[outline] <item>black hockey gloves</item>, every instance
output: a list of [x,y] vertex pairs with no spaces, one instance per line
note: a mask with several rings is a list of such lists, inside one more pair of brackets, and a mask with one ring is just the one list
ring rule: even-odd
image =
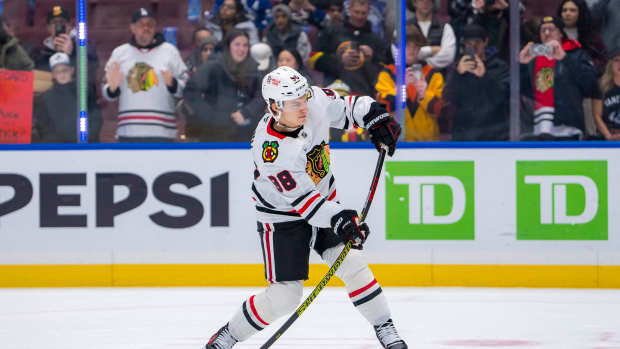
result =
[[391,156],[394,154],[396,146],[401,130],[400,126],[388,113],[383,104],[376,102],[372,103],[369,111],[363,119],[370,135],[370,140],[379,151],[382,143],[388,147],[388,155]]
[[345,209],[335,215],[331,219],[331,225],[334,231],[345,243],[352,240],[357,247],[361,247],[370,233],[370,231],[366,223],[358,224],[358,213],[354,210]]

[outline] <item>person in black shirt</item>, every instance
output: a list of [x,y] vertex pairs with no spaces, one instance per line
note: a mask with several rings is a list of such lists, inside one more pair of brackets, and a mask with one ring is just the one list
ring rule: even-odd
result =
[[602,100],[598,99],[594,101],[594,115],[597,127],[606,140],[612,140],[616,141],[620,140],[620,47],[617,47],[609,56],[610,59],[606,66],[605,72],[600,80],[600,85],[603,96]]

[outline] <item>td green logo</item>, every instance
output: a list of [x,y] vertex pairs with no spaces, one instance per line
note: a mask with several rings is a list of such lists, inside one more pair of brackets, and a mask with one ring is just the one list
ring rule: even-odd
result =
[[517,229],[517,239],[522,240],[607,240],[608,236],[607,189],[607,161],[517,161],[516,167]]
[[464,161],[462,162],[386,162],[386,239],[391,240],[474,240],[474,161]]

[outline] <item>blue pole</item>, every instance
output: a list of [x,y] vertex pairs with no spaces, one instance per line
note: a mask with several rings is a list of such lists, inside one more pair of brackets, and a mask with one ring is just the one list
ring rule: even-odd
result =
[[77,71],[76,75],[77,83],[77,96],[78,100],[77,113],[77,135],[78,143],[88,143],[88,105],[87,56],[87,43],[86,0],[76,0],[77,28],[77,41],[78,45],[77,49]]
[[400,6],[396,5],[397,15],[396,21],[397,41],[396,47],[397,47],[395,58],[394,56],[396,71],[396,86],[395,109],[396,119],[399,123],[403,131],[400,136],[402,140],[405,135],[405,122],[404,109],[406,106],[406,89],[405,78],[406,60],[405,56],[406,38],[405,32],[406,14],[406,0],[400,0]]

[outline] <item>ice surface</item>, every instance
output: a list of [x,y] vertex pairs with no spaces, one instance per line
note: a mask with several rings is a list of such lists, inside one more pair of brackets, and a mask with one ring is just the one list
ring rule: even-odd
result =
[[[0,289],[0,349],[88,349],[111,348],[116,349],[201,348],[211,334],[223,325],[246,297],[261,290],[257,288],[62,288],[58,289]],[[391,306],[396,326],[411,348],[555,348],[620,349],[620,290],[523,289],[449,288],[384,288]],[[272,348],[370,349],[379,347],[372,329],[350,303],[343,288],[326,288],[308,309]],[[285,319],[281,320],[235,348],[258,348]],[[311,290],[305,289],[304,296]]]

